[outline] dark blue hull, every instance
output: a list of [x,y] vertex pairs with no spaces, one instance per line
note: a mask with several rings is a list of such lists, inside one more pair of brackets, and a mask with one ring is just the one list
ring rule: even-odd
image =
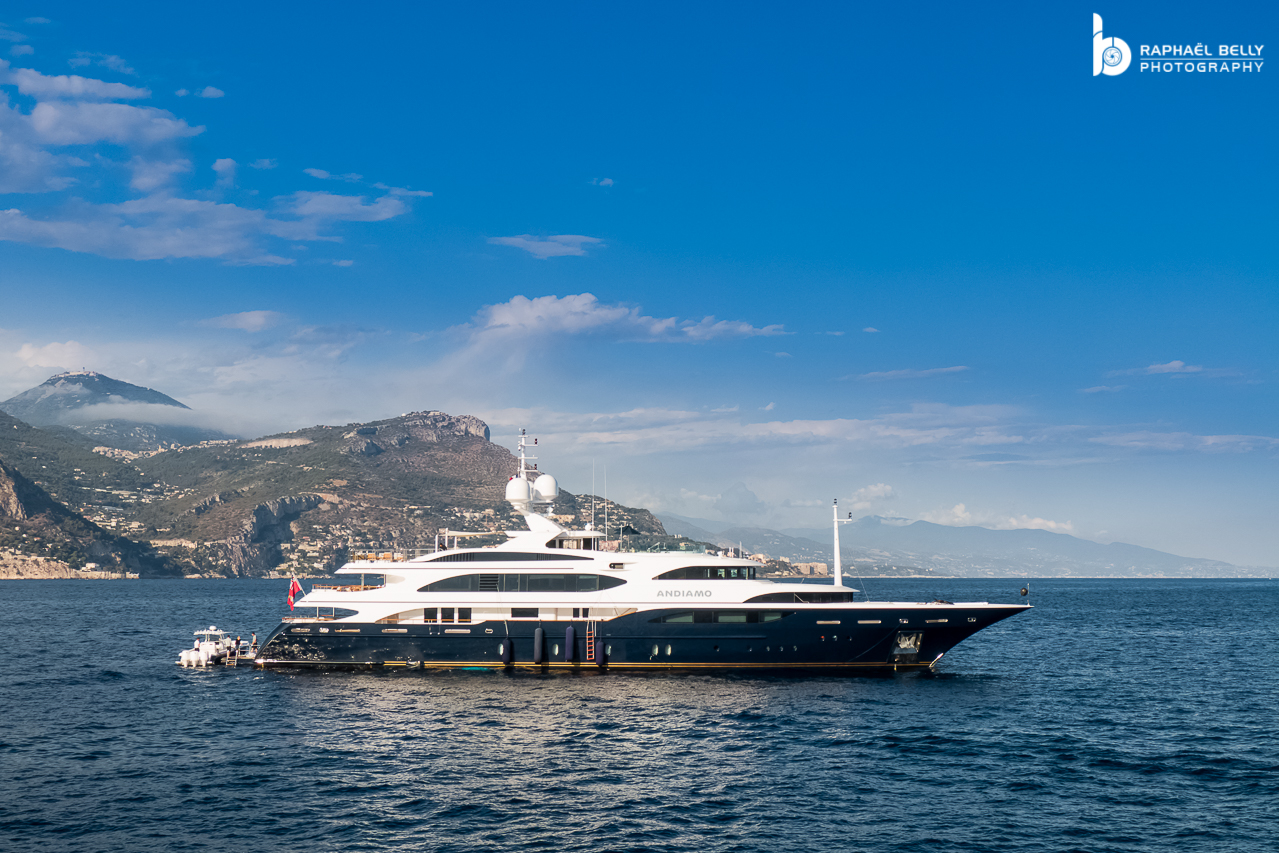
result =
[[662,622],[676,610],[649,610],[605,621],[494,621],[469,624],[399,624],[316,621],[283,623],[267,638],[255,662],[262,667],[389,668],[540,668],[544,669],[813,671],[849,673],[928,669],[950,648],[983,628],[1028,608],[1020,605],[968,607],[953,605],[906,611],[892,606],[852,610],[840,608],[791,611],[777,621],[750,623]]

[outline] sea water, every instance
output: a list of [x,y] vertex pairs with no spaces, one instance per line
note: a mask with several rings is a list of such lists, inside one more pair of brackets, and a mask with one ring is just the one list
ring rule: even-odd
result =
[[[237,668],[181,669],[173,663],[196,629],[210,625],[263,638],[286,610],[284,581],[11,581],[0,583],[4,601],[0,654],[0,849],[11,851],[550,851],[1271,851],[1279,847],[1279,583],[1267,580],[1044,580],[1031,583],[1033,609],[979,633],[948,653],[933,675],[846,678],[457,672],[297,673]],[[1022,580],[866,581],[875,599],[1017,601]]]

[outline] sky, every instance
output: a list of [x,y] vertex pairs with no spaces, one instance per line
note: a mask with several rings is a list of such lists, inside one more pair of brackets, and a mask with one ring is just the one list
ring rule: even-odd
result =
[[[91,369],[180,398],[198,422],[247,436],[431,410],[480,416],[507,447],[522,427],[540,438],[541,463],[571,492],[594,491],[657,511],[778,528],[825,526],[835,497],[842,511],[999,528],[1033,527],[1254,566],[1279,566],[1279,393],[1276,196],[1276,68],[1264,58],[1279,35],[1275,7],[1253,3],[962,4],[760,3],[409,3],[360,8],[338,3],[92,4],[45,2],[0,6],[0,400],[66,370]],[[1144,71],[1141,66],[1225,47],[1253,55],[1250,71]],[[1092,74],[1092,14],[1134,56],[1123,74]],[[1178,54],[1152,59],[1141,46],[1177,46]]]

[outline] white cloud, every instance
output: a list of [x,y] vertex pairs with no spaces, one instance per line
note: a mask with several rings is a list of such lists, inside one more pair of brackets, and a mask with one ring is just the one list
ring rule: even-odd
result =
[[770,402],[759,410],[763,411],[772,411],[775,407],[775,402]]
[[864,487],[855,492],[846,509],[852,512],[860,512],[870,509],[878,503],[897,497],[896,493],[890,485],[883,483],[879,483]]
[[1203,372],[1204,367],[1195,365],[1188,365],[1178,359],[1164,364],[1153,364],[1144,369],[1144,373],[1151,374],[1180,373],[1194,373]]
[[497,237],[488,239],[489,244],[507,246],[524,250],[537,258],[544,260],[552,257],[569,256],[586,256],[583,245],[604,245],[600,238],[577,235],[557,235],[544,238],[539,238],[526,234],[509,237]]
[[533,298],[516,296],[507,302],[483,307],[467,327],[475,336],[486,337],[496,335],[511,337],[601,333],[628,340],[705,341],[721,338],[784,334],[781,325],[774,325],[758,328],[742,321],[718,321],[711,315],[699,321],[652,317],[641,314],[637,307],[602,304],[593,294],[585,293],[562,297],[548,296]]
[[230,158],[221,158],[214,161],[211,167],[218,177],[216,182],[218,186],[226,188],[234,186],[235,181],[237,164],[235,160]]
[[15,57],[28,55],[32,55],[35,53],[35,49],[31,45],[19,44],[10,48],[10,54]]
[[[336,180],[351,183],[357,183],[363,181],[363,176],[355,173],[337,174],[331,173],[325,170],[314,168],[308,168],[301,170],[306,174],[312,177],[323,180]],[[389,189],[393,189],[380,184],[380,188]]]
[[408,209],[402,201],[388,195],[377,199],[372,203],[366,203],[365,196],[346,196],[323,192],[298,191],[284,198],[285,206],[291,213],[307,218],[370,222],[386,220],[403,213]]
[[133,175],[129,185],[134,189],[144,192],[151,192],[169,185],[177,174],[189,172],[191,168],[191,161],[183,159],[166,161],[155,161],[136,156],[128,163]]
[[261,158],[249,163],[250,168],[261,170],[267,170],[277,168],[277,160],[273,159]]
[[39,102],[33,109],[29,118],[30,126],[42,142],[57,146],[108,142],[120,145],[149,145],[197,135],[205,131],[203,126],[192,127],[166,110],[113,103],[55,102]]
[[189,90],[185,88],[180,88],[173,93],[179,97],[185,97],[191,94]]
[[1279,439],[1265,436],[1249,435],[1197,435],[1185,432],[1134,431],[1126,433],[1110,434],[1094,437],[1090,441],[1101,444],[1139,450],[1152,450],[1175,451],[1186,450],[1210,452],[1245,452],[1262,449],[1279,447]]
[[871,333],[877,333],[880,331],[876,328],[872,327],[865,327],[862,332]]
[[211,99],[224,97],[225,93],[221,90],[212,86],[207,86],[195,94],[201,98]]
[[1013,516],[1003,516],[973,512],[967,509],[965,504],[959,503],[948,509],[923,514],[923,520],[950,526],[978,526],[996,530],[1037,529],[1060,533],[1074,533],[1073,523],[1069,521],[1061,522],[1025,515]]
[[31,25],[48,24],[53,23],[50,19],[42,17],[31,17],[24,19],[24,22]]
[[136,71],[132,68],[119,56],[107,54],[83,52],[78,52],[68,63],[73,67],[83,67],[93,64],[128,75],[136,75]]
[[263,310],[255,310],[224,315],[201,321],[200,325],[219,328],[236,329],[251,332],[257,332],[276,326],[286,317],[277,311]]
[[615,184],[612,178],[604,178],[602,179],[593,179],[591,183],[596,186],[611,187]]
[[1128,387],[1124,385],[1108,386],[1104,385],[1100,385],[1082,389],[1079,389],[1081,393],[1093,394],[1098,393],[1112,393],[1122,391]]
[[1180,360],[1174,360],[1169,362],[1153,364],[1140,368],[1133,368],[1111,371],[1106,375],[1111,376],[1136,375],[1168,375],[1174,377],[1182,377],[1192,375],[1207,377],[1215,377],[1238,376],[1239,372],[1233,369],[1209,368],[1199,365],[1188,364]]
[[[862,374],[856,377],[861,379],[874,381],[919,378],[956,373],[968,370],[968,366],[952,366],[948,367],[919,370],[906,369],[878,372],[873,372]],[[855,378],[853,376],[847,376],[843,379]]]
[[336,260],[332,261],[332,265],[340,267],[349,267],[353,265],[355,261],[348,259],[343,259],[341,260]]
[[151,92],[147,89],[73,75],[45,75],[31,69],[23,68],[9,69],[7,61],[0,60],[0,82],[16,86],[20,93],[40,99],[132,100],[150,98]]
[[778,358],[791,358],[793,357],[790,353],[786,352],[774,352],[773,355]]
[[20,42],[25,41],[27,37],[23,34],[17,32],[0,25],[0,40],[6,40],[12,42]]
[[97,357],[94,350],[76,341],[70,340],[62,343],[52,342],[41,346],[25,343],[20,347],[16,354],[17,359],[27,367],[59,371],[77,370],[95,363]]

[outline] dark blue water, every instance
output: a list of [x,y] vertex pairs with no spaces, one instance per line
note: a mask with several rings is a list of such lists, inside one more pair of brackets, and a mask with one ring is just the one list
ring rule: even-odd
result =
[[[949,653],[935,675],[849,679],[477,673],[290,674],[242,668],[192,672],[172,664],[196,628],[210,624],[264,636],[281,614],[287,584],[279,581],[5,582],[0,673],[0,849],[7,851],[397,851],[401,850],[760,851],[1273,851],[1279,838],[1279,583],[1268,581],[1098,581],[1037,581],[1031,598],[1038,608],[980,633]],[[1017,581],[875,581],[876,598],[1015,601]]]

